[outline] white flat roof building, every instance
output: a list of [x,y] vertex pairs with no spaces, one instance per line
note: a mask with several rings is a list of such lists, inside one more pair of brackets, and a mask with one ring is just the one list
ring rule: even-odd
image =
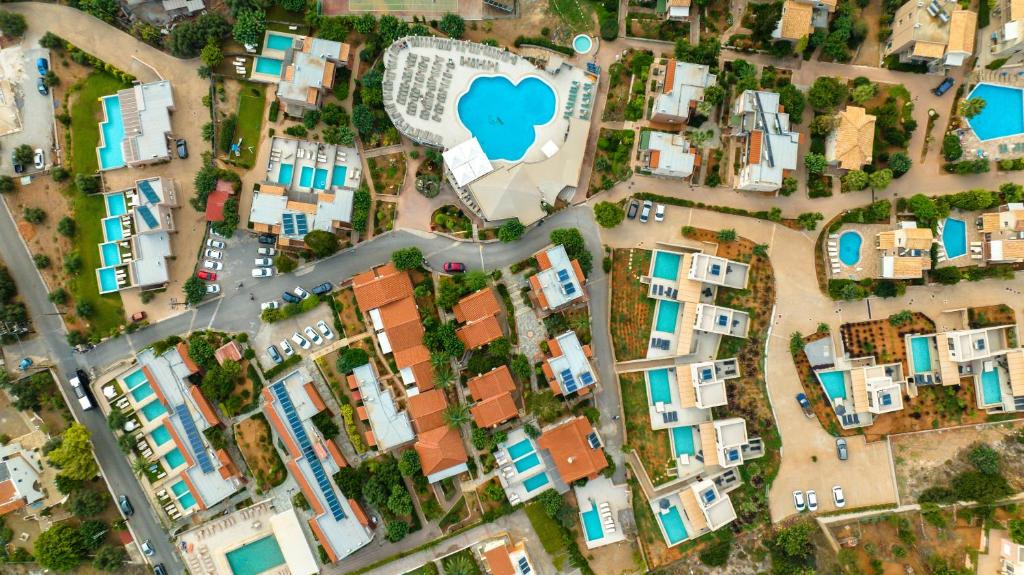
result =
[[641,156],[641,165],[653,175],[668,177],[683,178],[691,176],[695,168],[697,157],[694,150],[683,135],[660,132],[648,131],[641,134],[640,148]]
[[391,389],[382,389],[373,368],[370,364],[365,364],[354,369],[350,377],[356,380],[373,433],[377,445],[380,450],[385,451],[400,445],[413,441],[415,437],[407,411],[398,411]]
[[687,278],[709,284],[738,289],[746,289],[748,279],[749,265],[744,263],[701,252],[692,254],[690,267],[687,272]]
[[553,339],[558,348],[559,354],[555,356],[556,350],[552,349],[552,357],[547,359],[547,364],[563,396],[594,385],[597,381],[595,372],[583,347],[574,331],[566,331]]
[[664,75],[660,78],[656,75],[651,76],[657,81],[656,88],[662,92],[653,97],[651,120],[655,122],[672,123],[686,122],[695,106],[703,100],[705,88],[716,84],[716,76],[710,73],[709,66],[669,59],[665,65],[657,61],[652,67],[657,70],[664,70]]
[[530,280],[535,292],[539,290],[543,297],[542,307],[546,310],[555,311],[562,309],[585,297],[581,277],[583,271],[577,271],[579,266],[572,261],[562,245],[556,245],[536,254],[540,269]]
[[782,111],[778,92],[746,90],[735,101],[733,113],[738,124],[736,134],[745,140],[742,150],[740,171],[737,178],[735,188],[739,190],[765,192],[772,192],[780,189],[784,178],[798,168],[800,133],[791,130],[789,115]]

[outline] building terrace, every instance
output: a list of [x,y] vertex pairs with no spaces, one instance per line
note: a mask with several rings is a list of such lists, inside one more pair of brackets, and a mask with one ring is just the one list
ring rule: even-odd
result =
[[348,378],[350,387],[354,382],[357,386],[363,403],[362,409],[366,414],[370,424],[374,438],[373,442],[382,452],[413,441],[415,437],[407,412],[399,410],[390,389],[380,383],[372,364],[365,364],[355,368]]

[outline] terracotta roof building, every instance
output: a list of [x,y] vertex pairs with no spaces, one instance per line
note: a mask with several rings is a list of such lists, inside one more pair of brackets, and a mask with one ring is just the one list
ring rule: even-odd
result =
[[884,56],[896,56],[901,63],[911,62],[926,63],[932,71],[961,66],[973,54],[978,16],[976,12],[959,9],[959,5],[953,2],[910,0],[896,10],[892,25],[892,33],[884,51]]
[[685,178],[691,176],[695,168],[700,165],[700,156],[696,155],[696,148],[689,143],[683,135],[652,131],[643,131],[640,137],[639,151],[641,152],[641,166],[653,175],[677,178]]
[[463,298],[452,308],[457,321],[466,324],[459,328],[456,333],[467,349],[476,349],[504,336],[498,317],[501,311],[501,307],[491,287],[486,287]]
[[653,63],[650,77],[654,80],[653,94],[653,102],[651,110],[651,122],[678,124],[685,123],[704,97],[705,90],[716,83],[716,76],[710,72],[709,66],[670,59],[666,60],[658,59]]
[[10,442],[0,448],[0,516],[35,503],[44,499],[45,495],[40,484],[40,476],[43,470],[39,455],[33,451],[23,449],[18,442]]
[[812,20],[814,9],[812,5],[792,0],[787,0],[783,5],[781,17],[777,28],[773,35],[777,38],[784,40],[797,41],[812,34],[814,30]]
[[931,255],[930,248],[934,241],[934,237],[931,228],[917,228],[915,222],[901,222],[899,229],[880,232],[876,238],[876,244],[881,262],[880,270],[880,277],[892,279],[910,279],[922,277],[925,270],[930,269],[931,265]]
[[420,457],[422,469],[430,484],[459,474],[468,471],[466,463],[468,459],[459,430],[445,426],[441,426],[425,432],[421,432],[414,447]]
[[553,245],[534,254],[539,271],[530,278],[532,297],[542,311],[548,313],[560,311],[586,302],[587,298],[584,287],[586,280],[578,261],[570,259],[564,247],[560,245]]
[[826,139],[825,154],[827,160],[842,169],[849,170],[856,170],[872,162],[876,116],[867,114],[864,108],[855,106],[849,106],[838,114],[838,124]]
[[594,479],[608,464],[601,442],[588,419],[580,416],[542,433],[537,442],[540,447],[549,451],[563,482],[569,484],[581,478]]
[[478,427],[485,428],[493,427],[518,416],[518,409],[512,397],[511,392],[515,391],[515,385],[508,367],[503,365],[477,377],[470,379],[468,383],[473,399],[477,402],[470,410]]
[[444,392],[437,388],[408,397],[407,403],[408,413],[417,432],[421,434],[426,431],[446,425],[444,418],[444,410],[449,406]]
[[521,541],[515,545],[511,545],[505,538],[488,542],[481,547],[485,565],[491,575],[520,575],[532,572],[533,568],[526,549],[525,542]]
[[242,361],[243,351],[236,341],[232,340],[222,346],[215,351],[215,359],[219,365],[223,365],[224,361],[231,360],[238,362]]
[[774,92],[751,90],[746,90],[735,99],[732,114],[738,118],[739,125],[734,128],[734,134],[741,139],[741,167],[734,186],[738,190],[761,192],[777,192],[781,187],[785,177],[793,173],[798,167],[800,134],[791,127],[790,117],[781,104],[779,94]]
[[542,370],[554,395],[569,395],[575,393],[582,395],[589,393],[591,387],[597,383],[596,372],[591,364],[592,352],[589,345],[582,345],[574,331],[567,331],[547,341],[550,355],[542,365]]

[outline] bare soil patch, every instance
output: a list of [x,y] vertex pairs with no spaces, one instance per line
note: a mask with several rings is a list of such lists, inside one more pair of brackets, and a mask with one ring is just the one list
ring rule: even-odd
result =
[[647,350],[655,304],[655,300],[648,297],[648,286],[640,282],[640,278],[650,267],[651,251],[639,249],[617,249],[613,251],[611,329],[616,361],[625,361],[643,358]]
[[256,481],[258,490],[262,492],[280,484],[286,479],[287,473],[285,467],[272,443],[269,424],[263,414],[256,414],[236,424],[234,428],[235,441],[249,469]]

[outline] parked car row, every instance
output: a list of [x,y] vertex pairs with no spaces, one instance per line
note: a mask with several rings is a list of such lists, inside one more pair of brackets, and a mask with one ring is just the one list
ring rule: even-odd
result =
[[[215,282],[218,276],[216,272],[224,270],[224,265],[222,261],[223,255],[226,244],[224,241],[212,238],[208,238],[205,243],[203,254],[205,258],[202,263],[202,268],[197,273],[197,277],[201,280],[208,282]],[[216,294],[221,292],[221,286],[217,283],[206,283],[206,292],[209,294]]]
[[[323,345],[326,340],[332,340],[336,337],[333,331],[324,320],[320,320],[315,323],[316,330],[311,326],[306,326],[301,333],[297,331],[293,333],[290,339],[296,345],[305,350],[309,350],[315,345]],[[269,345],[266,351],[268,356],[274,364],[279,364],[283,362],[285,358],[294,355],[295,351],[288,339],[284,339],[279,343],[281,349],[280,353],[276,345]]]
[[[273,247],[268,247],[262,246],[257,248],[257,256],[254,260],[255,267],[250,271],[253,278],[261,278],[272,277],[274,274],[274,264],[273,257],[278,251]],[[267,243],[263,240],[265,235],[261,235],[258,241],[262,244]],[[273,239],[273,236],[267,236],[272,239],[272,243],[276,243],[276,239]]]
[[[805,495],[804,491],[796,490],[793,494],[794,505],[798,512],[806,511],[815,512],[818,508],[818,502],[815,490],[808,490]],[[841,486],[836,485],[832,487],[832,495],[834,504],[836,508],[841,508],[845,507],[846,503],[845,497]]]
[[664,221],[666,209],[665,204],[654,204],[649,200],[644,200],[642,204],[637,199],[631,199],[627,212],[628,219],[635,219],[639,211],[639,221],[646,224],[649,220],[652,208],[654,212],[654,218],[656,222],[660,222]]

